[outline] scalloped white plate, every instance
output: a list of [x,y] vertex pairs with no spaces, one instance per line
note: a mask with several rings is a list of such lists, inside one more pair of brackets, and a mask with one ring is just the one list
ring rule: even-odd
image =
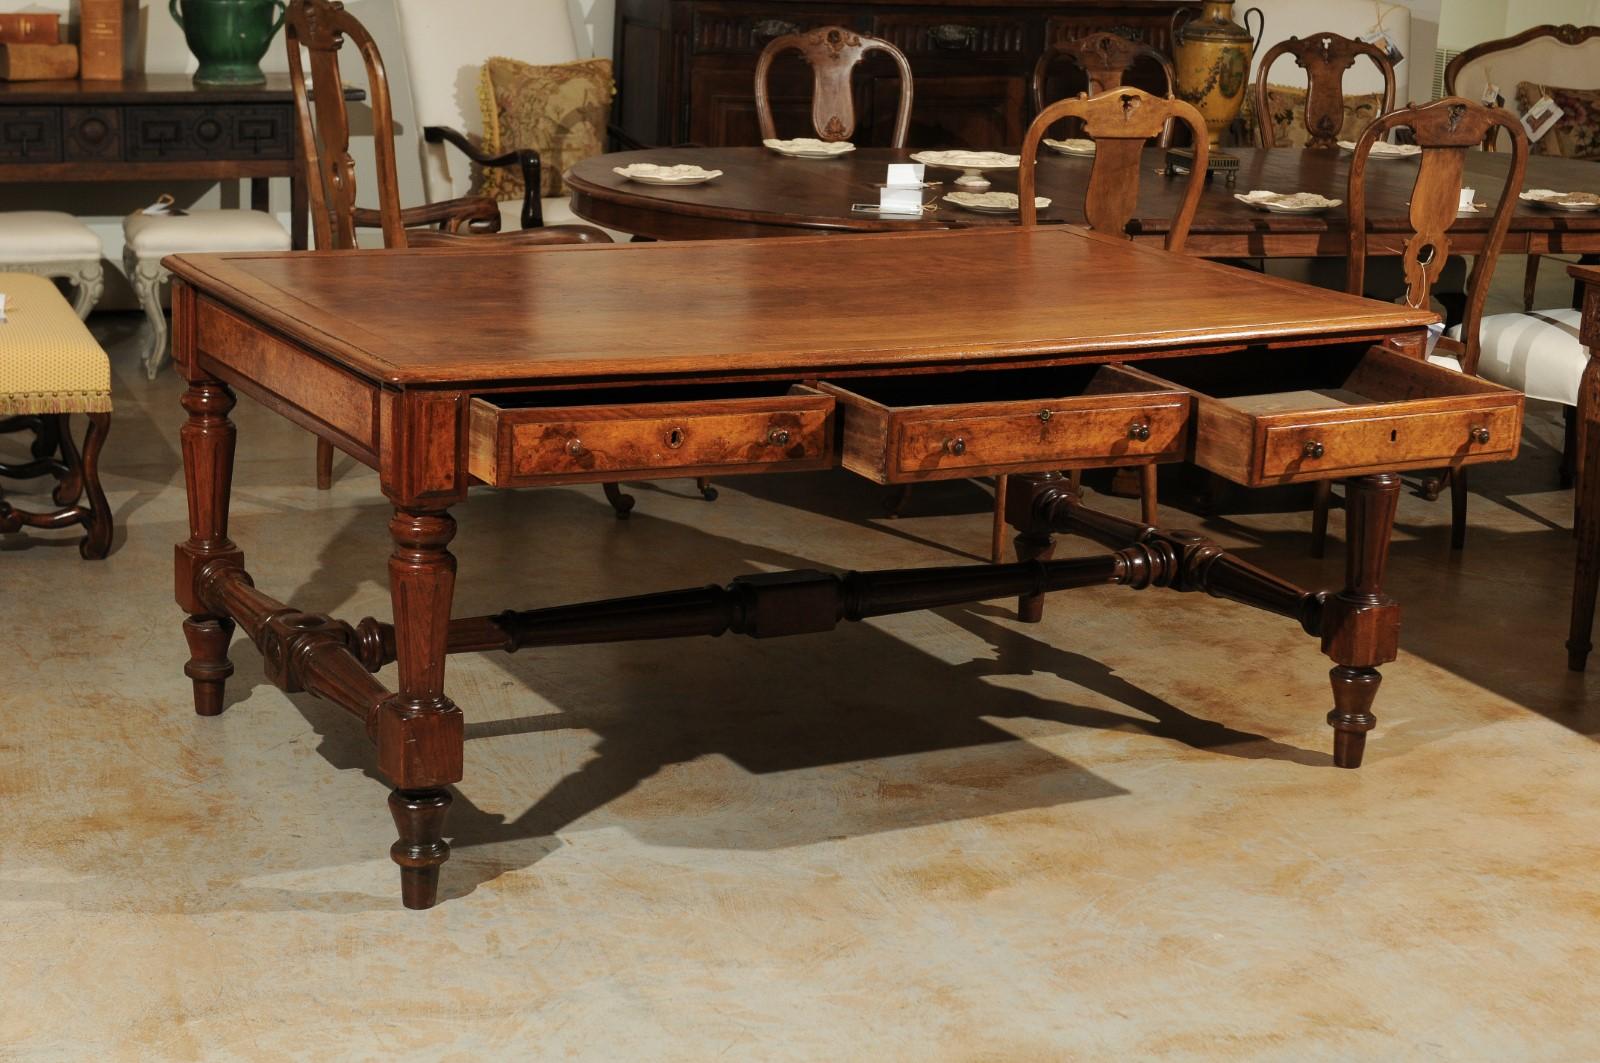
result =
[[678,186],[691,185],[707,182],[721,176],[722,170],[707,170],[693,164],[679,164],[668,166],[638,161],[625,167],[614,167],[613,172],[629,180],[646,184]]
[[[967,210],[981,213],[1000,214],[1014,214],[1019,212],[1020,202],[1018,194],[1010,192],[990,192],[976,193],[959,191],[946,194],[942,197],[944,201]],[[1046,197],[1036,196],[1034,201],[1037,209],[1044,209],[1050,207],[1052,200]]]
[[1282,194],[1265,190],[1254,190],[1248,193],[1234,194],[1235,199],[1253,208],[1271,212],[1287,214],[1313,214],[1322,212],[1342,205],[1342,200],[1327,198],[1315,193],[1304,193]]
[[826,158],[834,158],[856,150],[854,143],[839,141],[825,141],[814,138],[795,138],[786,140],[780,139],[766,139],[762,141],[763,145],[773,151],[789,157],[817,159]]
[[1580,192],[1560,192],[1548,189],[1531,189],[1520,193],[1519,198],[1524,201],[1532,202],[1545,208],[1564,212],[1583,213],[1600,210],[1600,197],[1592,193]]
[[1046,138],[1042,142],[1047,147],[1059,154],[1077,157],[1094,157],[1096,153],[1096,146],[1094,140],[1083,138],[1073,138],[1061,140]]
[[[1369,156],[1374,159],[1396,159],[1411,158],[1420,154],[1422,150],[1420,146],[1412,144],[1393,144],[1382,141],[1377,141],[1373,145]],[[1338,141],[1339,147],[1347,153],[1353,153],[1356,146],[1356,142],[1346,141]]]
[[958,169],[974,172],[994,170],[1017,169],[1020,164],[1020,156],[990,151],[951,150],[947,151],[921,151],[910,155],[911,160],[929,166]]

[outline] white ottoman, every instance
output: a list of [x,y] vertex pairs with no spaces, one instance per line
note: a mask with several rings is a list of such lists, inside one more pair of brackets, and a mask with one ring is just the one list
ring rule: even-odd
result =
[[81,319],[87,317],[103,291],[103,246],[98,236],[78,219],[67,213],[48,211],[0,212],[0,270],[19,272],[66,279],[74,288],[73,308]]
[[170,275],[160,264],[167,255],[192,253],[290,250],[291,236],[269,213],[238,209],[192,210],[182,215],[154,215],[137,212],[124,219],[124,265],[154,332],[142,359],[148,376],[153,380],[166,359],[168,348],[168,327],[160,292]]

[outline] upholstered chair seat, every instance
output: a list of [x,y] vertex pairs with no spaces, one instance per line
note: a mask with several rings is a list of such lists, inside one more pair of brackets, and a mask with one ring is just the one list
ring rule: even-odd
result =
[[0,212],[0,269],[66,279],[74,289],[73,307],[80,318],[86,318],[103,291],[102,241],[90,228],[70,214],[50,211]]
[[[1480,330],[1481,351],[1477,371],[1480,377],[1523,391],[1528,397],[1577,407],[1582,377],[1588,362],[1588,352],[1579,340],[1580,311],[1575,309],[1554,309],[1533,312],[1492,315],[1482,319]],[[1460,371],[1460,362],[1446,354],[1434,354],[1428,360]],[[1458,326],[1448,333],[1459,340],[1462,327]]]
[[292,237],[272,216],[264,212],[236,209],[193,210],[180,215],[135,213],[124,219],[124,265],[152,327],[152,337],[142,356],[147,375],[153,380],[167,357],[168,327],[161,301],[161,289],[170,277],[160,261],[168,255],[188,253],[289,250]]

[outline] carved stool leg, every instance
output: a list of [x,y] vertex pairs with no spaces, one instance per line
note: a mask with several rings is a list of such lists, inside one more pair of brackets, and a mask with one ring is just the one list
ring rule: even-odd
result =
[[47,415],[39,416],[35,430],[35,438],[30,448],[31,456],[36,460],[50,459],[56,455],[60,446],[63,428],[62,419],[65,415]]
[[429,908],[435,903],[440,865],[449,857],[449,847],[442,837],[449,796],[442,788],[462,778],[464,730],[460,711],[443,692],[443,682],[456,564],[447,547],[455,532],[455,521],[447,512],[398,508],[389,526],[394,545],[389,567],[399,681],[398,691],[383,703],[373,724],[380,771],[397,786],[389,801],[400,836],[390,855],[401,868],[403,901],[407,908]]
[[[1061,486],[1064,478],[1057,472],[1011,475],[1007,495],[1007,520],[1019,532],[1013,541],[1018,561],[1049,560],[1053,554],[1054,540],[1051,531],[1038,523],[1034,513],[1034,499],[1041,492]],[[1021,595],[1018,600],[1018,619],[1028,624],[1041,621],[1044,602],[1044,595]]]
[[606,498],[614,510],[617,519],[628,519],[636,501],[634,496],[624,493],[616,482],[606,482],[601,484]]
[[[81,456],[74,464],[77,468],[76,479],[80,481],[88,504],[85,521],[87,534],[80,544],[80,555],[86,559],[104,559],[109,551],[113,530],[112,515],[100,482],[98,462],[109,429],[110,413],[94,413],[88,415],[88,427]],[[63,445],[70,446],[70,440],[66,440]],[[69,480],[75,475],[69,471]]]
[[227,645],[232,626],[231,618],[217,614],[199,597],[198,578],[205,565],[219,559],[243,567],[243,555],[228,537],[228,517],[236,431],[228,416],[236,401],[230,390],[220,382],[202,375],[193,375],[181,402],[189,416],[180,433],[188,498],[191,538],[177,546],[175,554],[177,602],[188,613],[183,626],[192,656],[184,670],[193,682],[195,709],[200,715],[215,715],[221,711],[225,682],[232,669],[227,660]]
[[1377,723],[1370,709],[1380,681],[1376,666],[1394,659],[1398,650],[1399,606],[1383,593],[1382,586],[1401,481],[1396,474],[1377,474],[1347,480],[1345,502],[1347,525],[1346,586],[1324,604],[1322,649],[1337,665],[1331,672],[1335,706],[1326,719],[1335,731],[1334,764],[1354,769],[1361,764],[1366,735]]

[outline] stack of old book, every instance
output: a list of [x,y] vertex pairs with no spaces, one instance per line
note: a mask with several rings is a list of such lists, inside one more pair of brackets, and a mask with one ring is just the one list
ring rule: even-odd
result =
[[75,45],[60,42],[59,14],[29,12],[25,13],[0,13],[0,79],[16,81],[73,78],[79,73],[79,52]]

